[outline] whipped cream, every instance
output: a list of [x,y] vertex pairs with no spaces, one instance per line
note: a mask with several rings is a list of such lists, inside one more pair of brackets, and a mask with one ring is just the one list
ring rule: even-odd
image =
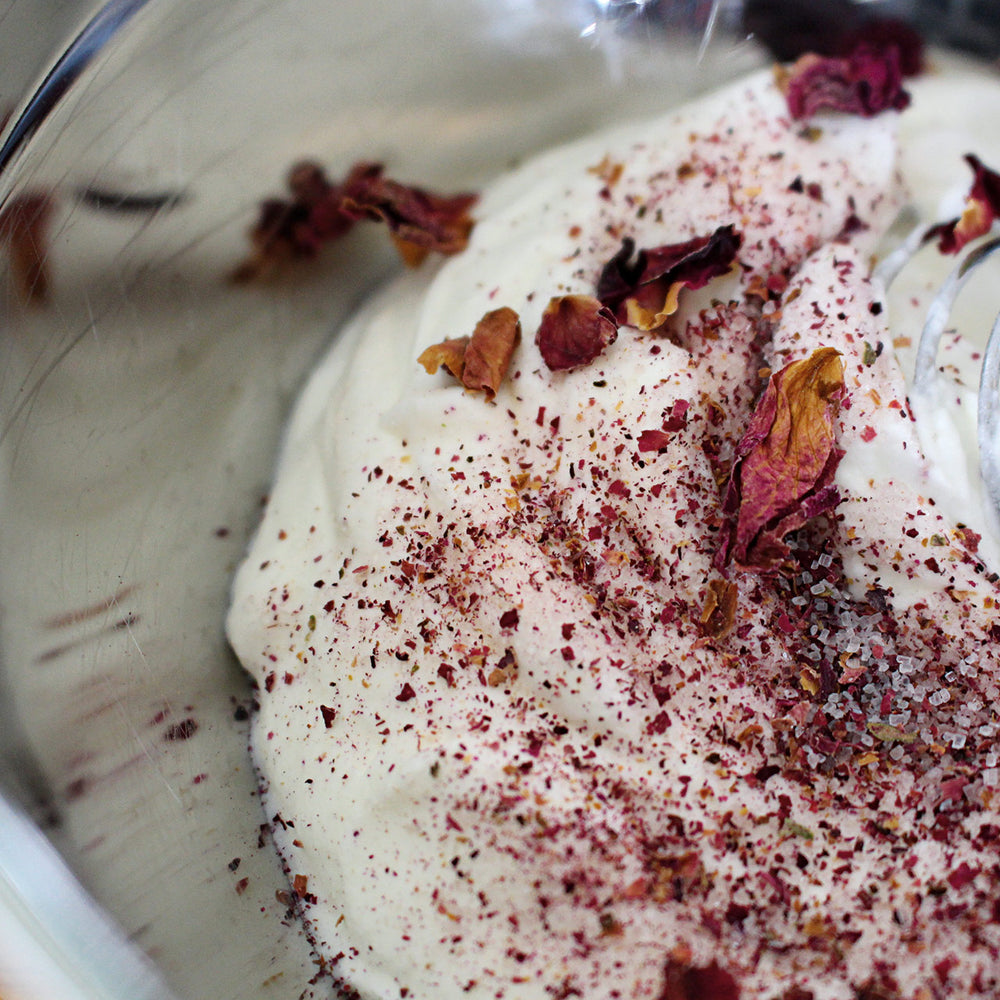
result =
[[[926,434],[907,397],[906,341],[914,343],[941,266],[924,253],[888,292],[870,274],[902,208],[914,202],[928,223],[967,186],[962,132],[947,88],[999,102],[995,80],[956,68],[916,82],[912,108],[866,120],[834,114],[792,123],[770,73],[758,74],[655,121],[589,139],[528,162],[484,193],[466,252],[401,277],[363,308],[313,374],[292,420],[264,521],[236,580],[228,625],[232,645],[260,688],[253,740],[272,828],[324,973],[367,998],[810,998],[994,996],[1000,989],[998,810],[997,550],[980,500],[942,486],[943,439],[965,435],[972,353],[952,337],[947,356],[965,355],[958,377],[946,366],[940,428]],[[783,578],[731,571],[737,607],[729,630],[706,628],[719,523],[720,480],[763,384],[758,375],[831,345],[843,354],[847,400],[837,415],[840,506],[796,541],[799,571]],[[551,295],[592,294],[599,271],[628,235],[641,247],[684,241],[733,223],[743,236],[738,270],[693,294],[657,333],[627,329],[589,367],[550,373],[532,338]],[[517,310],[525,335],[493,404],[415,363],[424,347],[470,332],[483,314],[502,305]],[[657,452],[638,448],[641,432],[666,427],[671,437]],[[913,152],[944,132],[933,166]],[[778,297],[754,294],[773,275],[788,284]]]

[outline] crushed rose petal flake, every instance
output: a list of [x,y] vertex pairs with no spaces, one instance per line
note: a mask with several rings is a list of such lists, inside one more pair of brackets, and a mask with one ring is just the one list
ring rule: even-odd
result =
[[730,631],[734,623],[737,605],[738,590],[735,584],[729,581],[714,579],[709,582],[705,601],[700,619],[700,623],[704,634],[711,637],[719,637]]

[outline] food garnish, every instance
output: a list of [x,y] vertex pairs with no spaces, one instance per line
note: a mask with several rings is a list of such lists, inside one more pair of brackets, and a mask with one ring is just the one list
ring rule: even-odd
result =
[[732,224],[720,227],[710,234],[679,243],[639,250],[635,256],[635,242],[627,236],[623,241],[621,248],[604,267],[598,280],[597,296],[613,313],[619,323],[632,325],[646,331],[659,328],[677,309],[679,294],[683,288],[699,289],[714,278],[729,273],[742,240]]
[[417,361],[432,375],[442,366],[469,391],[484,391],[488,400],[492,401],[508,370],[513,353],[520,340],[521,330],[518,314],[507,306],[485,313],[471,336],[450,339],[424,349]]
[[840,495],[832,480],[843,452],[836,446],[833,415],[844,393],[844,373],[839,354],[834,348],[820,348],[804,359],[793,362],[771,376],[739,444],[721,505],[726,521],[715,565],[721,569],[732,560],[741,568],[764,572],[780,571],[791,553],[784,537],[818,515],[836,507]]
[[893,46],[881,47],[861,42],[849,55],[824,57],[811,53],[804,54],[789,68],[779,67],[777,71],[778,86],[785,95],[790,114],[796,119],[809,117],[819,111],[836,111],[871,117],[887,110],[902,110],[910,104],[910,96],[903,88],[903,71],[899,47]]
[[445,196],[385,177],[382,163],[357,162],[340,183],[331,182],[321,166],[308,160],[294,166],[288,176],[289,198],[271,198],[262,202],[257,220],[250,232],[253,253],[233,272],[233,280],[244,282],[260,278],[284,261],[315,257],[325,244],[345,235],[362,218],[386,223],[401,257],[408,266],[417,266],[431,250],[448,256],[463,251],[474,224],[470,211],[478,196],[470,193]]
[[948,254],[956,254],[970,241],[989,232],[1000,211],[1000,174],[987,167],[973,154],[969,154],[964,157],[974,173],[974,178],[961,216],[948,222],[933,227],[924,235],[925,242],[937,238],[939,251]]
[[734,625],[738,594],[736,585],[732,582],[713,578],[708,585],[705,603],[701,614],[700,623],[704,634],[711,637],[719,637],[727,633]]
[[582,295],[568,295],[552,298],[545,309],[541,323],[536,334],[536,343],[548,368],[554,371],[567,371],[589,364],[617,339],[618,325],[612,312],[595,297]]
[[339,212],[354,220],[368,219],[386,222],[406,263],[414,267],[431,251],[453,256],[465,249],[474,224],[469,210],[478,198],[475,194],[443,196],[422,188],[403,184],[385,177],[382,164],[370,164],[354,168],[342,190],[338,208]]

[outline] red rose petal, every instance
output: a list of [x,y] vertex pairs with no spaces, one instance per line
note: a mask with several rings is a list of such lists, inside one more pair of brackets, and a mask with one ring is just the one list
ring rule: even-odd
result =
[[723,513],[727,519],[715,563],[720,570],[732,559],[742,568],[771,573],[782,568],[790,554],[783,537],[818,515],[834,508],[840,499],[832,478],[843,452],[836,447],[832,415],[844,392],[843,368],[837,350],[824,347],[772,375],[741,440],[723,499]]
[[590,364],[617,338],[618,326],[612,313],[595,297],[579,295],[569,295],[551,299],[546,308],[535,339],[546,365],[553,371],[566,371]]
[[739,1000],[741,992],[738,982],[729,972],[713,961],[705,966],[697,966],[671,957],[666,964],[664,987],[656,1000]]
[[809,53],[799,58],[789,70],[780,72],[779,84],[784,90],[789,111],[794,119],[802,119],[823,110],[839,111],[870,117],[887,110],[902,110],[910,104],[910,97],[902,86],[903,77],[900,52],[896,46],[882,47],[861,43],[849,55],[842,57],[824,57]]
[[979,869],[974,869],[969,866],[967,862],[962,861],[956,869],[949,873],[947,880],[949,884],[953,889],[958,890],[973,881],[979,873]]
[[253,252],[232,274],[235,281],[251,281],[266,274],[284,260],[315,256],[324,244],[345,235],[361,218],[382,221],[387,225],[406,264],[415,265],[430,251],[453,255],[464,249],[474,223],[469,211],[478,196],[465,193],[447,197],[386,178],[382,163],[357,162],[340,183],[331,182],[320,165],[306,160],[293,167],[288,176],[289,199],[272,198],[264,201],[250,235]]
[[987,168],[975,155],[969,154],[964,158],[975,174],[962,215],[958,218],[930,228],[924,236],[924,243],[937,238],[940,252],[948,254],[956,254],[970,241],[988,232],[1000,214],[1000,174]]
[[619,323],[633,322],[644,329],[652,329],[662,324],[676,308],[676,298],[681,288],[699,289],[716,277],[727,273],[732,267],[742,240],[731,224],[720,227],[710,234],[679,243],[640,250],[633,260],[634,242],[630,237],[624,240],[621,248],[603,268],[597,284],[597,298],[614,313]]

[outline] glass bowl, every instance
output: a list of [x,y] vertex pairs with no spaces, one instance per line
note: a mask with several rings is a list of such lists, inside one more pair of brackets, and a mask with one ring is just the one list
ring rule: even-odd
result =
[[[73,875],[158,970],[175,996],[218,1000],[325,995],[309,948],[288,911],[286,877],[270,844],[247,744],[253,692],[226,644],[222,626],[230,578],[259,519],[286,413],[312,362],[360,297],[398,265],[390,250],[363,229],[274,281],[233,283],[261,200],[282,192],[289,166],[304,158],[319,160],[336,177],[357,160],[380,160],[400,179],[445,190],[473,188],[533,151],[602,125],[653,113],[765,61],[764,49],[740,27],[740,4],[641,0],[377,0],[373,4],[240,0],[202,5],[156,0],[119,0],[92,11],[79,7],[80,29],[15,109],[0,140],[0,229],[6,246],[0,353],[0,782],[41,825]],[[121,954],[96,927],[89,939],[68,903],[74,889],[45,887],[49,909],[34,909],[30,871],[19,898],[27,925],[56,963],[105,969],[104,996],[132,996]],[[5,864],[32,859],[27,828],[10,825]],[[65,6],[44,14],[61,31],[69,17]]]

